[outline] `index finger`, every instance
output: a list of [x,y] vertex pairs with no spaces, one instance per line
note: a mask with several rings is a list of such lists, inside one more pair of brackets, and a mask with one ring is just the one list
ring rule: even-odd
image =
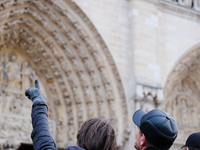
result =
[[35,88],[36,88],[40,89],[39,82],[37,78],[35,81]]

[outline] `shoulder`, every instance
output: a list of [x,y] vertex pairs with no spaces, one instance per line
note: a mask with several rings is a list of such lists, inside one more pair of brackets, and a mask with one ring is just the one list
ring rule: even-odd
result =
[[82,148],[77,146],[71,146],[66,149],[64,150],[86,150]]

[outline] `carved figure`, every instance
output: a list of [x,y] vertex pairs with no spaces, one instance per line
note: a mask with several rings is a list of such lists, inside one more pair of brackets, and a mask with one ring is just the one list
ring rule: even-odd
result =
[[178,108],[180,108],[181,118],[180,119],[182,123],[187,124],[188,122],[188,111],[187,106],[186,99],[181,98],[179,101],[180,103],[179,102],[180,107]]
[[73,64],[75,72],[76,71],[81,71],[81,68],[78,61],[75,59],[71,59],[71,60]]
[[85,75],[81,70],[80,72],[79,70],[78,75],[80,79],[81,85],[83,86],[87,86],[88,85],[87,80]]
[[36,74],[35,70],[32,70],[30,76],[30,84],[32,88],[34,85],[35,78],[36,80],[38,78]]
[[109,81],[108,76],[106,69],[103,67],[101,67],[100,70],[102,78],[102,80],[104,84],[108,83],[108,79]]
[[86,68],[88,72],[91,72],[93,69],[92,65],[88,58],[84,58],[83,61]]
[[69,140],[73,140],[75,130],[74,132],[74,126],[72,125],[67,126],[69,127],[68,132],[68,136]]
[[186,6],[191,8],[192,6],[192,4],[193,0],[185,0],[185,6]]
[[7,1],[2,4],[4,7],[5,8],[7,8],[13,6],[15,4],[15,0],[9,0],[11,1]]
[[87,110],[88,118],[93,118],[94,116],[94,114],[92,102],[91,102],[87,104]]
[[21,78],[21,74],[20,76],[19,69],[20,71],[19,65],[16,61],[17,59],[16,55],[12,54],[14,55],[11,55],[10,60],[7,64],[6,66],[7,72],[6,70],[7,78],[7,87],[11,87],[20,88]]
[[74,58],[74,54],[72,50],[66,45],[68,44],[64,44],[63,47],[66,54],[69,58]]
[[0,56],[0,87],[4,86],[3,85],[3,81],[4,67],[3,58],[4,57]]
[[24,62],[22,68],[22,91],[24,91],[29,88],[27,87],[30,87],[30,78],[29,78],[31,74],[32,73],[31,68],[28,67],[28,63],[26,62]]
[[98,113],[99,117],[104,117],[105,115],[105,108],[102,101],[99,101],[98,104]]
[[99,86],[100,85],[96,75],[95,74],[93,70],[92,72],[90,72],[91,81],[93,86],[96,87],[94,86]]

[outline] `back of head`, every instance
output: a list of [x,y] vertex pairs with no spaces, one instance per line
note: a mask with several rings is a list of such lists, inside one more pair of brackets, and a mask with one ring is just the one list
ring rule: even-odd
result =
[[115,150],[117,147],[115,131],[114,130],[110,124],[102,119],[96,118],[92,118],[94,119],[90,119],[84,122],[79,131],[77,137],[77,144],[81,147],[88,150]]
[[177,124],[173,117],[164,111],[157,109],[155,109],[147,113],[142,110],[139,110],[134,113],[133,118],[134,123],[139,126],[139,127],[141,131],[145,136],[148,141],[155,146],[160,149],[169,149],[172,145],[176,138],[178,133],[177,130]]
[[190,150],[200,150],[200,132],[196,132],[198,133],[194,133],[189,136],[186,141],[186,143],[183,147],[182,145],[182,149],[184,147],[188,147],[189,149]]

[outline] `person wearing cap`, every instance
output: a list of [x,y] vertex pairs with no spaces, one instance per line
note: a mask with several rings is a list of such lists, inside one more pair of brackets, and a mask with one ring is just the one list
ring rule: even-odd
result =
[[200,150],[200,132],[196,132],[198,133],[194,133],[189,136],[186,141],[185,145],[180,148],[186,147],[184,148],[187,150]]
[[133,121],[137,126],[137,131],[135,135],[136,140],[135,143],[135,148],[138,150],[168,150],[172,145],[176,138],[178,133],[177,128],[177,124],[175,120],[171,115],[164,111],[157,109],[152,110],[148,112],[148,113],[141,109],[139,109],[134,113],[133,117]]

